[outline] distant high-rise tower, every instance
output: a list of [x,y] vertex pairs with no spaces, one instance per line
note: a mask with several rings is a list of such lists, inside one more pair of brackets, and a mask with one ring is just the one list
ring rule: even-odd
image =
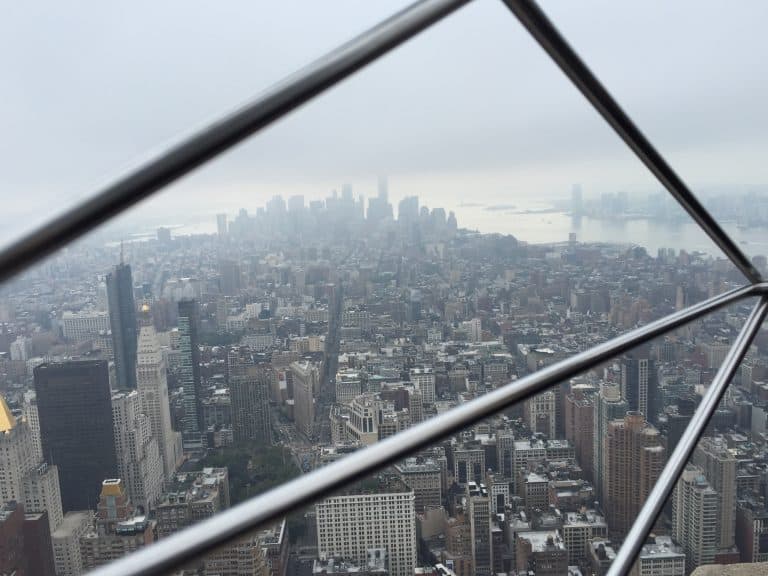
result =
[[369,199],[369,205],[367,217],[370,222],[378,222],[388,218],[391,219],[393,215],[392,207],[388,200],[388,187],[387,178],[383,176],[378,179],[378,193],[377,197]]
[[620,538],[627,534],[660,474],[665,463],[665,452],[658,430],[646,422],[643,416],[636,412],[628,412],[623,420],[615,420],[608,423],[608,433],[607,437],[602,491],[605,503],[606,519],[613,536]]
[[639,411],[650,422],[655,423],[657,419],[658,399],[659,392],[656,383],[657,379],[654,362],[650,357],[650,347],[644,346],[632,351],[623,358],[621,363],[622,391],[630,411]]
[[116,451],[118,459],[118,477],[122,479],[132,503],[147,512],[161,497],[164,478],[163,463],[157,441],[152,430],[150,417],[142,412],[139,393],[135,391],[117,392],[112,397],[112,405]]
[[271,433],[269,395],[269,391],[273,376],[272,372],[268,366],[248,365],[232,351],[229,360],[229,365],[230,376],[229,381],[231,401],[233,434],[235,442],[246,441],[257,441],[261,444],[267,445],[271,444]]
[[227,215],[223,213],[216,215],[217,223],[217,232],[219,237],[223,237],[227,235]]
[[193,300],[181,300],[178,305],[178,317],[180,361],[180,376],[179,381],[183,388],[184,413],[182,435],[184,449],[192,451],[204,449],[205,445],[205,428],[202,410],[201,393],[200,359],[198,341],[199,311],[197,301]]
[[701,469],[695,466],[688,466],[684,471],[672,495],[672,536],[683,547],[687,560],[686,570],[688,574],[701,564],[713,564],[717,550],[718,536],[718,494],[709,484]]
[[692,458],[692,462],[701,469],[712,487],[718,494],[718,521],[717,525],[718,539],[718,548],[727,550],[735,544],[736,516],[736,478],[737,462],[736,458],[728,449],[727,445],[722,437],[713,438],[705,437],[699,441]]
[[166,366],[160,347],[154,327],[148,324],[141,327],[138,342],[137,367],[137,385],[143,412],[150,418],[152,433],[157,439],[158,445],[163,462],[164,478],[168,479],[173,475],[182,456],[182,450],[180,434],[172,429],[172,425],[167,381]]
[[43,454],[47,462],[58,465],[63,509],[67,511],[95,509],[103,478],[114,478],[117,474],[117,460],[115,450],[110,388],[107,362],[102,360],[83,360],[58,363],[47,363],[34,368],[34,378],[37,396]]
[[232,296],[236,295],[240,289],[241,283],[241,273],[239,264],[233,260],[227,259],[222,259],[219,263],[220,287],[221,293],[225,295]]
[[293,391],[295,406],[295,420],[298,431],[308,437],[312,437],[314,429],[315,407],[316,396],[319,389],[320,372],[317,366],[310,362],[301,361],[290,364],[290,370],[293,381]]
[[477,576],[491,576],[493,563],[491,541],[491,506],[487,491],[484,486],[477,487],[474,483],[467,486],[471,540],[472,573]]
[[593,481],[594,461],[594,417],[595,411],[594,407],[595,401],[594,388],[586,385],[576,385],[571,387],[571,392],[565,397],[565,437],[573,443],[577,460],[580,464],[588,480]]
[[593,453],[593,479],[598,498],[601,502],[604,497],[602,493],[603,480],[605,471],[604,466],[606,442],[608,431],[608,423],[613,420],[623,419],[627,411],[627,403],[622,399],[620,388],[617,384],[602,383],[594,405],[595,412],[594,416]]
[[122,262],[108,274],[106,279],[110,324],[112,334],[117,384],[118,388],[136,389],[137,325],[132,275],[130,266]]

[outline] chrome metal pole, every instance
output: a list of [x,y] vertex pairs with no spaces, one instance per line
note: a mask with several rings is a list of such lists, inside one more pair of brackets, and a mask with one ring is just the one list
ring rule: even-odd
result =
[[733,376],[762,324],[768,310],[768,298],[763,297],[756,305],[725,358],[714,379],[660,475],[626,538],[609,569],[608,576],[628,575],[639,552],[691,456],[712,415],[717,408]]
[[534,0],[502,0],[507,6],[604,119],[722,251],[751,282],[761,281],[760,274],[749,259],[700,202],[683,181],[644,135],[564,38]]
[[302,476],[218,514],[135,553],[92,572],[91,576],[158,576],[201,556],[263,524],[280,519],[287,514],[335,492],[352,482],[396,462],[406,456],[470,425],[494,414],[514,403],[527,398],[616,356],[646,341],[729,304],[768,290],[768,284],[744,286],[714,297],[627,333],[513,382],[357,452],[329,465]]
[[269,125],[466,4],[471,0],[420,0],[283,80],[243,107],[215,122],[97,193],[92,197],[46,223],[0,252],[0,283],[66,244],[86,233]]

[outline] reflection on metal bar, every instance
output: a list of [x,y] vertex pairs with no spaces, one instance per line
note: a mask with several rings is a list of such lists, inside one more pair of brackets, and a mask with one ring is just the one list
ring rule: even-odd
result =
[[140,167],[85,201],[18,240],[0,253],[0,283],[103,223],[272,123],[458,9],[471,0],[420,0],[280,82],[248,104],[190,137],[155,159]]
[[760,274],[748,258],[699,201],[682,180],[638,128],[558,31],[534,0],[503,0],[536,40],[587,99],[638,157],[717,245],[751,282],[760,282]]
[[161,575],[207,553],[262,524],[282,518],[287,514],[341,489],[350,483],[385,467],[420,449],[529,397],[614,357],[642,343],[713,311],[749,296],[768,293],[768,283],[748,285],[709,299],[594,347],[486,394],[322,468],[300,477],[225,511],[94,572],[90,576]]
[[762,324],[768,310],[768,298],[763,297],[756,305],[748,319],[728,353],[675,449],[669,458],[653,489],[646,500],[609,570],[608,576],[628,575],[639,552],[691,456],[712,415],[717,408],[733,376]]

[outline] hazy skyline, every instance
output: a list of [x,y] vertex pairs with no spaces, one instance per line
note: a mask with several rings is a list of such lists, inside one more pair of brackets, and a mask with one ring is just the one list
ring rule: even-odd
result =
[[[502,201],[528,196],[564,196],[577,181],[587,194],[619,190],[648,192],[661,188],[595,113],[499,1],[478,0],[320,98],[134,211],[133,216],[231,211],[237,206],[256,207],[275,193],[322,197],[346,180],[367,197],[374,191],[376,174],[389,174],[393,198],[416,193],[432,207],[446,197]],[[324,3],[226,3],[215,8],[201,2],[132,3],[129,9],[88,1],[73,5],[30,3],[8,5],[0,29],[0,43],[7,84],[0,113],[4,216],[1,243],[42,221],[194,129],[256,95],[276,81],[408,3],[397,0],[370,3],[336,0]],[[543,7],[582,56],[672,164],[693,188],[762,186],[768,182],[763,165],[768,119],[761,105],[766,86],[760,75],[762,27],[768,8],[758,1],[739,5],[740,11],[722,11],[717,3],[572,3],[547,1]]]

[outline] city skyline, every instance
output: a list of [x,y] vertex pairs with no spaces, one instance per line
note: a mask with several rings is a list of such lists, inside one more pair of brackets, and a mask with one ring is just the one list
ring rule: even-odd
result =
[[[321,202],[274,195],[260,210],[210,216],[216,233],[186,236],[162,228],[148,241],[115,246],[80,244],[8,285],[0,312],[0,397],[9,402],[4,418],[17,454],[25,454],[6,488],[24,496],[24,510],[53,506],[49,521],[52,560],[60,576],[74,576],[163,538],[299,474],[310,472],[626,331],[737,285],[739,273],[725,262],[700,253],[666,249],[653,253],[622,244],[581,242],[574,237],[549,245],[521,243],[513,237],[467,231],[452,210],[425,206],[415,196],[393,201],[390,181],[381,178],[372,197],[363,199],[348,184]],[[596,575],[620,545],[724,356],[747,309],[739,304],[630,351],[442,441],[255,536],[241,539],[199,563],[211,575],[229,563],[233,575],[304,576],[313,570],[380,569],[407,576],[417,567],[462,576],[532,570],[537,574],[561,574],[565,568]],[[768,493],[763,391],[765,340],[758,340],[658,524],[658,539],[642,548],[649,567],[656,549],[677,555],[675,576],[687,576],[698,563],[761,559],[761,497]],[[116,464],[61,456],[68,438],[81,433],[78,415],[63,419],[50,409],[52,396],[103,424],[89,453],[113,453]],[[109,314],[126,301],[121,314],[136,325],[136,390],[126,387],[118,369],[118,344],[126,335],[110,332]],[[566,208],[574,219],[589,211],[606,218],[635,209],[620,195],[601,196],[596,205],[575,190]],[[121,295],[107,281],[118,257],[129,281]],[[85,367],[99,365],[98,392],[89,394]],[[56,513],[56,482],[60,483],[63,514]],[[44,376],[51,369],[62,373],[46,385]],[[759,270],[768,268],[766,257],[754,258]]]
[[753,0],[732,11],[692,0],[631,5],[435,0],[258,5],[236,0],[217,10],[176,0],[158,6],[144,0],[118,10],[87,0],[75,10],[37,5],[12,6],[0,26],[0,57],[11,80],[0,114],[6,208],[0,218],[0,248],[12,242],[0,292],[0,575],[83,576],[99,574],[178,571],[180,576],[699,576],[768,573],[768,323],[768,240],[768,144],[761,57],[768,6]]

